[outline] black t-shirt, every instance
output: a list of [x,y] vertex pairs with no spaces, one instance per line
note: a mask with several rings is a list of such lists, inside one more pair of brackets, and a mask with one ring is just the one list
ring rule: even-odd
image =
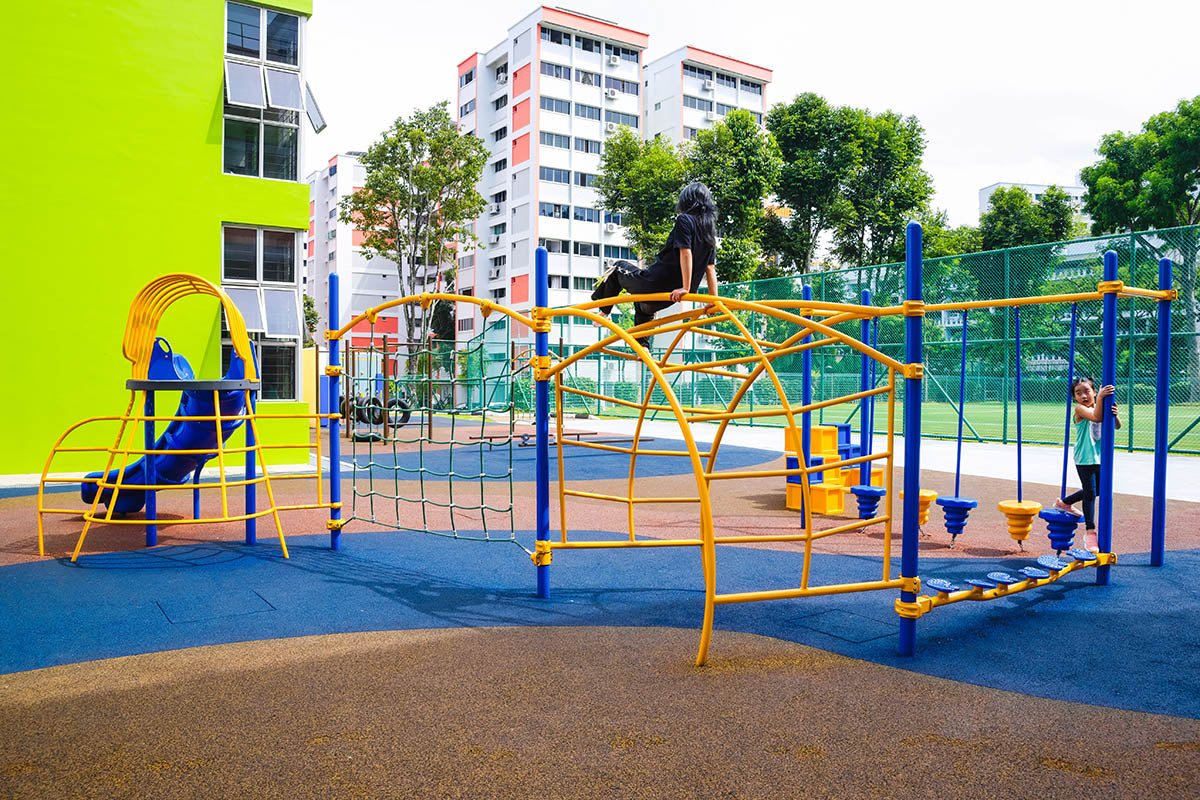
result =
[[665,245],[659,252],[654,263],[649,270],[657,281],[661,281],[665,285],[669,284],[671,289],[679,288],[682,284],[682,277],[679,252],[679,248],[689,248],[692,252],[692,270],[690,291],[695,292],[706,272],[707,265],[714,263],[714,247],[704,241],[701,237],[697,220],[689,214],[680,213],[677,217],[673,228]]

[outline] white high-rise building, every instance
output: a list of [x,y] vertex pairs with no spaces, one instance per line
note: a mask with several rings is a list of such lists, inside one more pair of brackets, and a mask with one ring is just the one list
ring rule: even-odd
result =
[[[999,182],[980,189],[978,194],[979,204],[979,212],[981,216],[987,212],[992,194],[999,189],[1004,188],[1019,187],[1025,189],[1030,195],[1034,202],[1039,202],[1043,194],[1051,186],[1046,184],[1038,184]],[[1086,222],[1091,220],[1082,211],[1086,187],[1065,185],[1059,187],[1068,195],[1078,217]]]
[[718,120],[733,110],[748,110],[761,125],[767,109],[766,86],[774,76],[771,70],[689,46],[684,46],[646,65],[643,71],[646,89],[645,136],[663,136],[677,142],[693,138],[698,130],[710,127]]

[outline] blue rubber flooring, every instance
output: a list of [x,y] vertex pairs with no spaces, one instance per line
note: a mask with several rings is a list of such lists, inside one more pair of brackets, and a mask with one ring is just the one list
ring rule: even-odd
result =
[[[421,452],[394,453],[378,445],[372,454],[363,443],[358,443],[354,452],[343,444],[343,461],[354,461],[362,470],[373,464],[374,477],[391,479],[394,473],[402,480],[418,478],[423,466],[427,476],[444,477],[453,471],[455,480],[507,480],[510,460],[509,448],[469,445],[451,448],[443,446]],[[628,478],[630,456],[625,453],[564,445],[564,468],[567,481]],[[656,439],[640,443],[639,448],[677,452],[678,456],[639,455],[636,464],[636,477],[645,478],[692,474],[692,463],[681,440]],[[745,469],[768,463],[780,457],[780,452],[722,444],[715,466],[721,470]],[[534,481],[536,476],[536,448],[513,446],[511,456],[512,475],[515,481]],[[558,468],[556,448],[550,448],[550,474],[556,477]],[[709,445],[698,443],[697,450],[705,452]],[[629,447],[629,443],[619,443],[612,446]]]
[[[513,544],[458,541],[433,535],[371,532],[344,534],[342,551],[330,551],[325,535],[290,538],[291,559],[282,559],[276,544],[205,544],[83,556],[79,562],[45,561],[0,568],[0,673],[155,651],[241,641],[354,631],[524,625],[590,625],[699,627],[704,606],[698,548],[559,552],[551,569],[551,599],[534,597],[535,571],[525,553]],[[986,603],[966,602],[934,611],[917,622],[917,656],[905,659],[895,655],[898,624],[892,609],[895,591],[718,606],[711,660],[736,656],[719,631],[739,631],[781,638],[857,658],[963,682],[1039,696],[1200,719],[1200,694],[1195,689],[1200,669],[1200,597],[1193,582],[1200,567],[1200,551],[1172,551],[1164,568],[1149,568],[1145,556],[1123,556],[1107,588],[1094,585],[1094,570],[1076,572],[1045,588]],[[717,553],[718,591],[784,588],[795,584],[802,561],[799,554],[724,546]],[[813,564],[813,585],[879,577],[878,559],[818,554]],[[977,561],[922,559],[922,576],[960,579],[998,568],[1013,570],[1032,559]],[[678,654],[682,663],[694,658],[693,650]],[[533,535],[523,531],[518,536],[528,546]]]

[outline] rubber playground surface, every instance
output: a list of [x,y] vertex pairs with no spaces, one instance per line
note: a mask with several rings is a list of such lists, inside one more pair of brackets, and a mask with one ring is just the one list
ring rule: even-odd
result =
[[[139,527],[94,531],[78,563],[66,561],[80,523],[63,517],[47,527],[48,557],[37,559],[32,497],[0,498],[0,687],[0,797],[873,797],[983,795],[994,797],[1195,797],[1200,795],[1200,592],[1200,507],[1169,501],[1167,566],[1147,567],[1149,499],[1118,495],[1112,585],[1096,586],[1092,569],[1010,598],[938,609],[917,621],[917,656],[897,658],[894,591],[719,606],[709,666],[694,667],[704,588],[697,548],[558,551],[551,569],[551,598],[535,598],[533,565],[520,546],[383,530],[360,520],[347,527],[341,551],[330,551],[319,513],[285,516],[291,558],[283,559],[270,527],[260,521],[258,545],[243,545],[238,525],[163,528],[158,548],[142,549]],[[980,499],[979,518],[950,552],[936,510],[922,542],[921,576],[960,580],[999,568],[1014,570],[1049,550],[1039,529],[1018,554],[992,510],[1012,487],[964,477],[964,491]],[[802,557],[799,547],[785,543],[717,549],[718,591],[794,587]],[[790,527],[780,481],[724,481],[713,505],[719,533]],[[880,574],[881,531],[819,539],[813,583],[863,580]],[[619,492],[628,479],[627,455],[568,451],[568,480],[598,492]],[[580,499],[567,507],[573,537],[622,530],[625,507]],[[695,508],[675,505],[638,508],[638,536],[675,536],[695,529]],[[521,470],[514,488],[516,541],[532,549],[533,489]],[[665,469],[647,476],[655,494],[684,493],[692,477]],[[731,461],[722,447],[721,468],[781,463],[776,454],[752,449]],[[921,484],[943,492],[951,474],[928,472]],[[463,538],[478,533],[466,513],[456,523]],[[1053,488],[1026,486],[1027,497],[1053,496]],[[303,490],[294,480],[280,490],[286,501]],[[552,534],[557,534],[557,500],[552,486]]]

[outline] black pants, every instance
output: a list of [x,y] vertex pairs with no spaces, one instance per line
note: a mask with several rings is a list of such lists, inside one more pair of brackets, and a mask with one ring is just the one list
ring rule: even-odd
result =
[[1064,503],[1071,504],[1083,500],[1083,508],[1086,530],[1095,530],[1094,513],[1094,503],[1099,492],[1100,476],[1100,465],[1077,465],[1076,468],[1082,484],[1082,489],[1064,498]]
[[[597,285],[591,299],[598,300],[617,296],[623,289],[630,294],[647,294],[673,291],[680,288],[680,282],[651,272],[625,260],[619,260],[608,279]],[[639,302],[634,304],[634,324],[638,325],[648,322],[653,319],[656,313],[672,305],[668,300],[656,302]]]

